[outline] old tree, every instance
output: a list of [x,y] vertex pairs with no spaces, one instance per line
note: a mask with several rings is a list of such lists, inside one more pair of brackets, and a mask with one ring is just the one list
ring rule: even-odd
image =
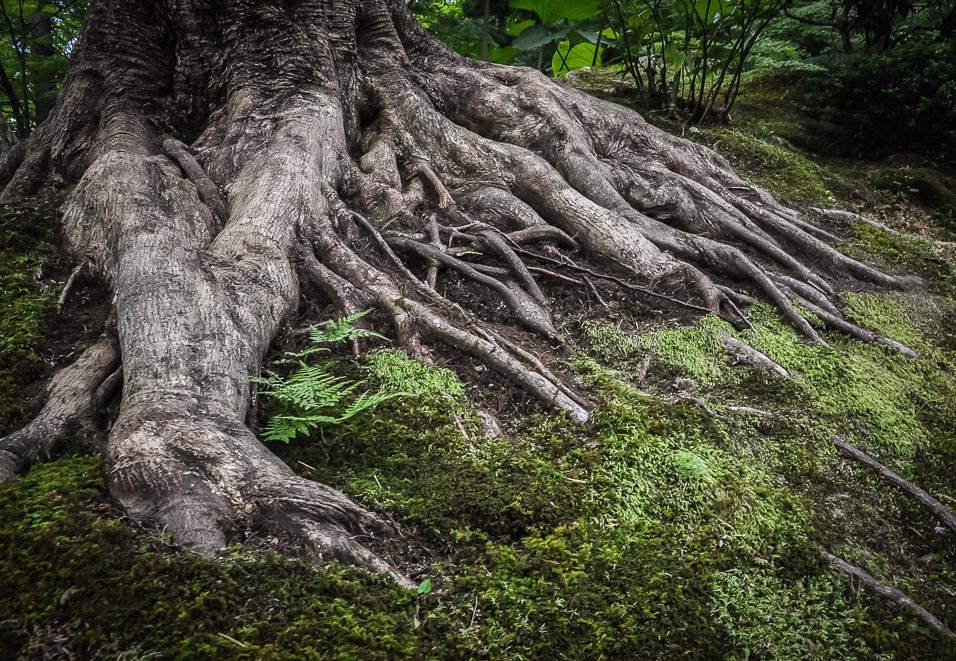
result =
[[[122,405],[107,444],[112,493],[133,517],[165,525],[180,544],[212,554],[242,522],[292,535],[313,550],[404,579],[394,567],[355,540],[357,530],[378,537],[398,534],[392,525],[327,486],[298,477],[258,441],[246,423],[253,395],[250,384],[280,327],[296,314],[301,291],[322,292],[343,314],[374,307],[390,320],[395,341],[414,356],[427,358],[430,346],[465,352],[525,390],[582,422],[588,418],[588,401],[538,359],[534,343],[567,344],[552,316],[551,282],[641,283],[746,325],[742,308],[757,297],[769,300],[811,343],[823,340],[793,305],[808,307],[833,328],[907,352],[908,348],[847,322],[832,299],[835,281],[847,275],[894,288],[906,284],[833,249],[834,236],[740,179],[718,153],[653,128],[634,112],[554,82],[533,70],[473,62],[451,52],[420,27],[403,0],[178,0],[148,1],[97,0],[75,49],[74,60],[56,106],[34,138],[9,154],[1,166],[6,202],[24,198],[50,184],[73,187],[61,211],[63,240],[78,265],[113,291],[115,328],[52,380],[48,404],[30,425],[0,441],[0,480],[23,470],[90,415],[122,381]],[[452,272],[501,300],[520,332],[503,332],[463,304],[440,295],[435,279]]]

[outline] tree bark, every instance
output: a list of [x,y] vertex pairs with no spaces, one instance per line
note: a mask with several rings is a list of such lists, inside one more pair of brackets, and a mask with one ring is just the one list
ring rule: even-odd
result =
[[[803,216],[739,179],[722,156],[650,126],[634,112],[557,84],[534,70],[472,62],[448,50],[422,29],[401,0],[280,0],[94,1],[56,107],[25,151],[1,164],[7,200],[29,195],[51,179],[77,184],[62,209],[67,249],[113,289],[124,382],[121,412],[108,440],[112,492],[134,517],[161,522],[184,545],[212,554],[238,525],[250,522],[298,536],[308,548],[407,580],[355,540],[356,534],[394,535],[395,528],[331,488],[296,477],[244,426],[251,384],[280,325],[295,314],[301,273],[347,313],[372,305],[391,315],[398,341],[416,356],[429,340],[469,354],[581,423],[589,418],[584,399],[518,341],[506,340],[472,311],[438,293],[433,285],[443,270],[452,270],[501,299],[527,337],[563,343],[552,319],[553,295],[536,280],[536,254],[522,246],[543,242],[570,267],[587,258],[611,281],[640,280],[695,289],[708,309],[745,324],[737,304],[715,278],[748,281],[811,341],[824,341],[792,305],[791,289],[826,300],[835,290],[828,277],[850,275],[894,287],[907,283],[834,251]],[[480,259],[465,260],[449,247],[478,246]],[[798,285],[785,290],[769,274],[776,268]],[[821,274],[800,260],[805,253],[830,266]],[[835,311],[839,328],[854,327]]]

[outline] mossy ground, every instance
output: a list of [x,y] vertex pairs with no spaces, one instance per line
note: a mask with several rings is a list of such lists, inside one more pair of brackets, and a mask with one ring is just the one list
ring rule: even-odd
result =
[[[582,330],[579,352],[568,366],[599,405],[591,422],[582,428],[543,410],[511,419],[503,438],[484,437],[468,389],[448,372],[426,372],[390,351],[359,360],[335,359],[329,367],[391,384],[414,394],[275,449],[296,471],[344,490],[359,501],[393,516],[415,532],[406,565],[433,588],[418,596],[356,570],[289,557],[266,536],[229,549],[218,562],[176,551],[160,531],[130,526],[107,498],[105,465],[97,458],[81,454],[62,457],[0,487],[0,658],[55,656],[67,648],[79,658],[404,658],[577,659],[590,658],[956,659],[956,651],[918,619],[876,597],[821,563],[819,549],[826,549],[905,591],[952,626],[956,626],[956,539],[907,497],[838,452],[830,440],[837,432],[952,506],[956,493],[956,319],[952,308],[953,272],[931,241],[859,226],[851,229],[850,248],[895,269],[916,270],[928,278],[930,294],[846,293],[843,305],[852,319],[916,348],[916,360],[829,333],[827,348],[806,344],[766,305],[749,309],[754,329],[736,332],[714,316],[637,335],[623,324],[589,324]],[[36,262],[14,261],[2,264],[22,287],[0,305],[27,357],[36,355],[51,301],[31,284]],[[794,375],[790,381],[731,364],[718,341],[728,331],[774,358]],[[810,202],[841,195],[826,166],[814,166],[792,179]],[[0,377],[16,385],[0,393],[4,406],[18,405],[19,362],[3,362]],[[775,165],[754,166],[770,182],[792,163],[788,154]],[[10,244],[13,256],[43,254],[39,248]],[[765,139],[742,124],[743,143]],[[22,325],[22,306],[44,311]],[[688,401],[687,394],[707,404],[717,418]],[[768,416],[734,411],[733,405],[763,410]]]
[[0,432],[21,417],[25,407],[23,393],[41,370],[39,351],[43,343],[52,308],[50,297],[43,294],[38,288],[39,276],[45,260],[53,251],[53,226],[48,212],[1,210],[0,215],[0,363],[3,367],[0,371]]

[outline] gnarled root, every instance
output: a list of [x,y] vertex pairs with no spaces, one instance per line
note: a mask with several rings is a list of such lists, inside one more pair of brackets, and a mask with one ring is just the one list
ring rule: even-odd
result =
[[874,592],[897,605],[910,611],[947,638],[956,641],[956,634],[945,623],[907,595],[898,589],[884,584],[860,568],[845,561],[824,550],[820,555],[829,563],[847,575],[858,581]]
[[217,402],[182,393],[145,391],[127,399],[112,432],[108,457],[113,468],[110,474],[111,491],[134,518],[161,523],[177,543],[198,553],[214,554],[225,546],[227,539],[241,524],[296,538],[324,560],[338,560],[389,575],[403,586],[413,586],[398,570],[369,550],[361,540],[398,536],[400,531],[392,524],[361,507],[335,489],[298,477],[269,451],[230,412],[223,410]]
[[74,363],[57,374],[49,384],[47,402],[37,416],[26,426],[0,440],[0,482],[26,470],[39,459],[50,455],[59,443],[70,437],[96,433],[95,414],[114,393],[118,384],[109,377],[116,372],[119,365],[119,350],[115,335],[106,334],[80,356]]

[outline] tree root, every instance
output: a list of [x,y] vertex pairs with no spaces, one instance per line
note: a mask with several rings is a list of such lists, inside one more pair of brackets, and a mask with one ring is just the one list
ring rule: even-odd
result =
[[939,619],[898,589],[885,585],[872,576],[861,569],[825,551],[821,551],[821,555],[825,560],[878,594],[899,606],[908,609],[933,628],[949,639],[956,640],[956,634]]
[[[308,0],[271,11],[271,3],[231,2],[205,34],[175,34],[198,26],[177,6],[97,0],[75,53],[76,62],[53,113],[28,150],[0,163],[5,199],[34,187],[46,175],[65,173],[76,186],[64,206],[64,238],[71,254],[112,287],[124,372],[116,374],[115,346],[108,343],[54,380],[49,404],[32,425],[4,440],[6,473],[23,468],[65,433],[66,422],[87,414],[98,389],[124,379],[124,400],[108,444],[113,492],[135,518],[158,520],[186,546],[213,554],[239,524],[250,523],[296,536],[320,555],[339,557],[408,583],[398,571],[358,541],[360,534],[397,535],[396,529],[329,487],[298,478],[257,441],[246,425],[251,397],[250,375],[257,374],[279,327],[297,310],[300,279],[312,282],[345,315],[374,305],[392,319],[398,344],[417,357],[427,358],[426,339],[468,354],[579,423],[588,420],[589,403],[553,373],[526,340],[511,338],[437,290],[441,269],[453,271],[503,303],[520,325],[548,340],[566,344],[553,317],[554,297],[540,276],[581,284],[606,306],[596,282],[605,282],[748,325],[741,306],[766,298],[809,341],[824,342],[794,305],[809,307],[831,328],[902,350],[906,348],[844,320],[833,295],[836,277],[857,277],[895,288],[907,283],[845,256],[829,244],[840,239],[746,183],[714,152],[651,128],[638,114],[557,84],[537,72],[463,60],[426,34],[399,0],[342,2],[333,13]],[[175,48],[177,43],[215,44],[222,51],[200,66]],[[828,274],[805,262],[806,253],[826,263]],[[191,107],[189,118],[168,110]]]
[[115,378],[110,379],[119,364],[119,352],[115,336],[108,334],[102,337],[71,365],[58,373],[49,384],[47,402],[37,416],[26,426],[0,440],[0,483],[26,470],[41,457],[49,456],[61,442],[73,435],[96,433],[95,414],[117,385]]
[[359,540],[362,536],[384,539],[401,535],[393,524],[355,504],[341,492],[297,476],[251,435],[248,429],[213,401],[195,397],[184,399],[179,392],[144,392],[125,400],[122,414],[115,424],[108,455],[113,468],[110,474],[111,492],[136,519],[161,522],[181,546],[202,554],[214,555],[225,546],[227,538],[243,521],[276,534],[292,536],[305,544],[312,553],[325,560],[336,559],[390,576],[403,586],[413,587],[396,568],[367,549]]
[[729,335],[723,335],[721,339],[724,346],[727,350],[734,358],[736,363],[750,365],[784,378],[790,378],[790,373],[784,368],[762,353],[737,340]]
[[878,473],[911,496],[923,505],[937,517],[939,521],[956,534],[956,516],[938,500],[926,492],[905,479],[864,452],[860,450],[839,436],[834,436],[833,441],[836,446],[845,453]]

